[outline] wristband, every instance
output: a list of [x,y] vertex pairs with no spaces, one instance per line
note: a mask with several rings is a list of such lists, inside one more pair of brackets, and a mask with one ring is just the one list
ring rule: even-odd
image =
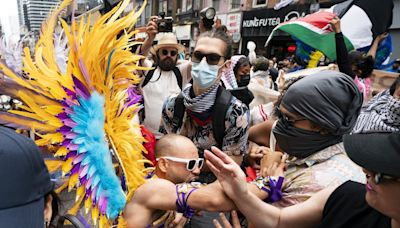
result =
[[282,194],[281,190],[283,183],[284,179],[285,178],[281,176],[277,177],[260,177],[259,175],[253,183],[260,189],[268,193],[268,198],[265,200],[269,203],[277,202],[278,201],[282,198]]
[[195,212],[195,210],[188,205],[187,202],[187,201],[189,197],[197,188],[193,188],[188,191],[187,185],[182,185],[184,186],[177,185],[176,188],[177,199],[176,202],[177,211],[178,213],[182,213],[184,217],[189,218],[189,219],[192,218]]

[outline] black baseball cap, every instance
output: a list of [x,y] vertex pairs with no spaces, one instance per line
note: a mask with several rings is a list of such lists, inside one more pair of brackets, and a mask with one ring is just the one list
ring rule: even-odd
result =
[[26,137],[16,133],[11,129],[0,127],[0,181],[1,185],[0,190],[0,227],[25,227],[44,228],[44,211],[45,197],[53,188],[49,173],[43,159],[40,151],[33,141]]
[[400,133],[374,133],[372,134],[359,134],[345,135],[343,140],[346,153],[347,153],[350,159],[362,167],[370,171],[400,178]]

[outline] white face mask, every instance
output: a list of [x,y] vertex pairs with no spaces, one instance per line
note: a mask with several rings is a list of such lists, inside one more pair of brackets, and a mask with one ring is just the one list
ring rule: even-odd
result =
[[193,80],[193,84],[195,84],[201,88],[204,89],[208,88],[214,84],[215,84],[216,80],[218,76],[218,72],[220,68],[220,66],[216,65],[209,65],[205,59],[204,59],[199,63],[192,62],[192,68],[191,72]]

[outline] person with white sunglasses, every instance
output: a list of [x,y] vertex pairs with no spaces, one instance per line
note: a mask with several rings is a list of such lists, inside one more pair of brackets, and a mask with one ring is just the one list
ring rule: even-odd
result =
[[[196,182],[204,162],[204,158],[199,158],[197,148],[190,139],[180,135],[173,134],[169,134],[162,137],[156,144],[155,153],[157,163],[153,172],[148,175],[148,179],[156,179],[154,178],[164,179],[175,184],[186,183],[193,183],[190,185],[182,185],[182,188],[190,188],[189,190],[195,189],[201,185]],[[178,227],[186,222],[186,218],[181,220],[182,216],[175,216],[175,211],[159,210],[163,208],[154,207],[155,203],[160,201],[159,197],[165,197],[160,195],[155,195],[150,191],[146,190],[146,185],[141,185],[136,191],[131,202],[127,204],[124,212],[124,216],[127,222],[128,227],[157,227],[161,225],[168,225],[172,223],[178,226]],[[176,196],[175,188],[172,194]]]

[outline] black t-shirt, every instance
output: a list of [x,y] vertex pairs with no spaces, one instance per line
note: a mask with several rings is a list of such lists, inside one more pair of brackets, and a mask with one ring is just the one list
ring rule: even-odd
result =
[[318,227],[325,228],[333,227],[337,228],[341,227],[346,228],[391,228],[391,219],[377,211],[368,205],[365,199],[366,190],[365,185],[351,181],[347,181],[336,189],[329,198],[324,208],[322,221]]

